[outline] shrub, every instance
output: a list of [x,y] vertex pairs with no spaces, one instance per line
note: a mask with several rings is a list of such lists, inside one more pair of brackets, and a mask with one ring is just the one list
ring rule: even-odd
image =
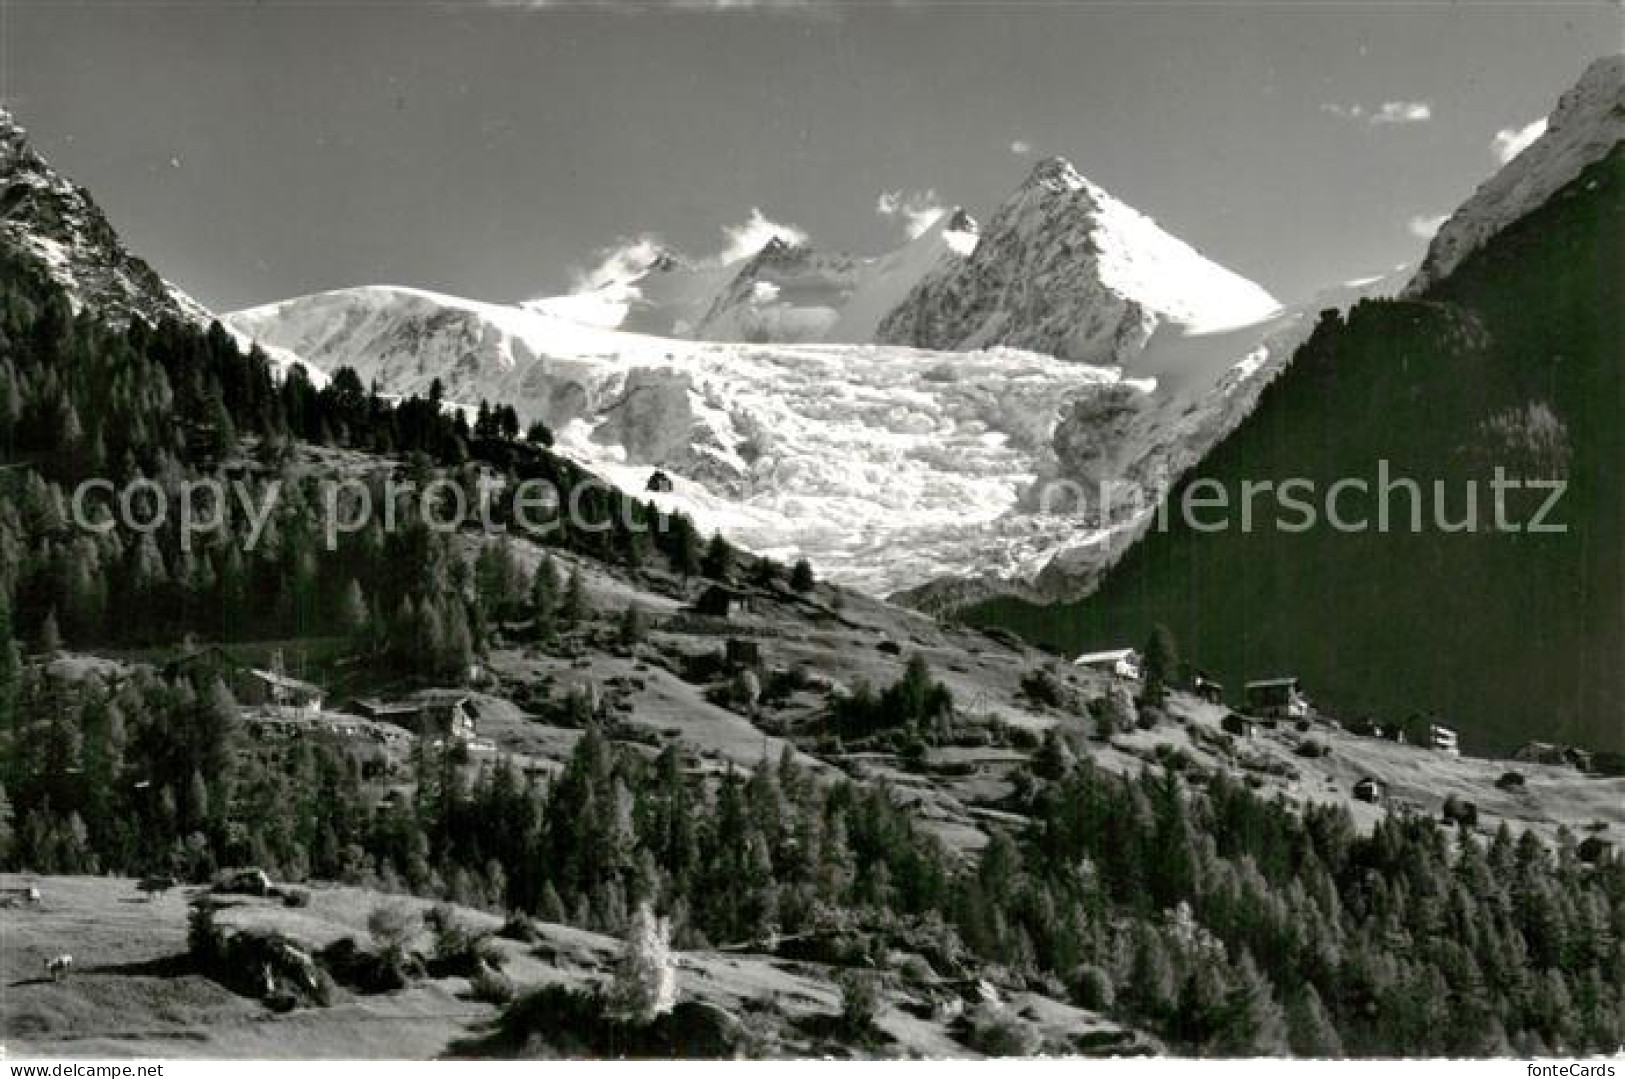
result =
[[407,946],[417,930],[418,917],[406,906],[395,902],[374,908],[369,915],[367,925],[369,931],[383,958],[388,962],[399,964],[404,958]]
[[1523,789],[1526,785],[1526,778],[1522,773],[1515,771],[1509,771],[1502,774],[1497,780],[1495,784],[1497,788],[1509,791]]
[[1022,677],[1020,688],[1029,701],[1041,707],[1062,707],[1066,702],[1066,691],[1060,680],[1047,668],[1041,668],[1029,672]]
[[490,934],[475,929],[466,923],[449,906],[441,905],[433,909],[424,919],[434,933],[434,939],[431,970],[436,976],[452,976],[473,977],[488,967],[492,968],[501,967],[504,958],[500,949],[491,938]]
[[206,971],[213,969],[225,951],[224,935],[217,924],[214,915],[215,909],[213,900],[205,893],[194,902],[188,916],[188,950],[198,968]]
[[1040,744],[1040,734],[1023,727],[1011,726],[1006,733],[1006,741],[1011,748],[1029,751],[1036,750]]
[[526,993],[505,1008],[493,1031],[486,1037],[454,1044],[453,1055],[481,1058],[577,1058],[603,1055],[606,1041],[602,1004],[597,996],[556,982]]
[[937,975],[930,962],[921,955],[910,953],[904,957],[898,967],[899,974],[907,981],[920,984],[929,984],[937,981]]
[[511,979],[502,972],[483,967],[470,978],[470,996],[476,1001],[498,1005],[506,1005],[515,998],[515,988]]
[[536,920],[521,912],[515,912],[509,916],[498,932],[498,937],[528,944],[536,943],[541,937],[541,931]]
[[843,971],[837,981],[841,996],[841,1023],[850,1034],[863,1034],[871,1029],[882,1005],[882,992],[879,979],[871,974],[858,971]]
[[452,1056],[483,1059],[505,1058],[556,1059],[604,1058],[643,1059],[680,1057],[686,1059],[726,1059],[738,1056],[746,1038],[737,1017],[713,1004],[685,1000],[647,1024],[629,1024],[606,1012],[606,1001],[599,995],[555,983],[524,993],[507,1006],[487,1035],[453,1044]]
[[1442,819],[1448,823],[1452,823],[1463,829],[1471,829],[1476,827],[1478,822],[1478,809],[1475,803],[1464,801],[1451,794],[1446,799],[1442,807]]
[[1109,974],[1101,967],[1085,963],[1073,971],[1069,986],[1073,1002],[1082,1008],[1094,1011],[1107,1011],[1115,1004],[1115,991]]
[[1102,740],[1109,740],[1113,735],[1134,729],[1137,722],[1136,706],[1126,689],[1115,685],[1108,688],[1104,695],[1090,704],[1089,711],[1096,721],[1096,736]]
[[990,1002],[983,1004],[971,1015],[965,1041],[971,1048],[989,1057],[1028,1057],[1037,1054],[1041,1046],[1041,1039],[1036,1029],[1020,1017],[1002,1006]]
[[369,994],[389,993],[405,988],[413,974],[421,973],[421,969],[397,953],[383,955],[363,950],[351,936],[334,941],[317,955],[323,966],[337,982],[358,992]]
[[304,889],[288,889],[283,892],[282,898],[284,906],[290,908],[305,908],[309,906],[311,901],[311,893]]

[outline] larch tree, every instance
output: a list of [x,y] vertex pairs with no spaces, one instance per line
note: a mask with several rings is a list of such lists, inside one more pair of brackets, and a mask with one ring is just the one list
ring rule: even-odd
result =
[[616,967],[610,994],[612,1008],[617,1017],[628,1023],[644,1025],[671,1011],[677,1000],[676,963],[670,947],[670,923],[656,916],[648,903],[641,903],[632,917]]

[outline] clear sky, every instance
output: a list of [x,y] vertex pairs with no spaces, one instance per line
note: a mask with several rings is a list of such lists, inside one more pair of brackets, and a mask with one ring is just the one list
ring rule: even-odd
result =
[[1539,119],[1593,57],[1621,48],[1621,7],[1616,4],[1194,4],[683,2],[680,9],[610,3],[150,2],[80,4],[0,0],[0,94],[56,166],[90,188],[136,251],[208,305],[223,310],[328,288],[387,281],[503,301],[568,290],[573,273],[619,240],[651,232],[691,255],[712,254],[755,207],[831,248],[879,253],[904,239],[904,221],[875,212],[882,191],[928,191],[985,219],[1039,157],[1055,153],[1207,254],[1288,299],[1419,256],[1426,219],[1449,211],[1496,168],[1495,134]]

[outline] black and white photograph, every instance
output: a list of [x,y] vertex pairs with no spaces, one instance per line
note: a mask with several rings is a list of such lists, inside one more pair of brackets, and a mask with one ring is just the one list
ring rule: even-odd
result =
[[1625,1066],[1625,3],[1519,0],[0,0],[0,1064],[10,1077],[217,1075],[215,1062],[393,1062],[490,1072],[493,1061],[605,1062],[1050,1060],[1112,1071],[1211,1071],[1237,1060],[1455,1062],[1457,1073],[1612,1078]]

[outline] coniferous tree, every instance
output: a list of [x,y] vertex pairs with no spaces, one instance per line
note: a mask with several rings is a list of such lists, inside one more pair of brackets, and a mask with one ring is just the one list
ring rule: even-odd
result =
[[1177,648],[1172,632],[1164,625],[1159,624],[1154,628],[1147,644],[1143,664],[1143,696],[1147,703],[1156,706],[1162,705],[1177,675],[1179,660]]
[[337,620],[340,630],[354,639],[363,639],[369,629],[370,613],[359,582],[352,577],[342,592],[338,603]]
[[735,555],[731,545],[719,531],[713,535],[706,548],[700,568],[701,573],[704,577],[726,584],[731,578]]
[[467,678],[475,657],[475,643],[466,609],[462,601],[452,597],[447,604],[447,613],[443,621],[444,628],[443,647],[437,658],[436,668],[449,677],[461,681]]
[[678,1001],[678,966],[671,953],[671,925],[663,918],[657,918],[646,902],[642,904],[632,918],[608,996],[615,1015],[633,1024],[646,1025],[671,1011]]
[[590,616],[591,610],[582,569],[578,566],[572,569],[560,608],[560,618],[566,625],[575,626]]
[[11,731],[16,715],[16,705],[22,668],[12,630],[11,607],[2,581],[0,584],[0,737]]
[[216,462],[227,456],[236,445],[237,437],[236,427],[221,396],[216,393],[209,396],[206,406],[197,446],[198,453],[205,461]]
[[681,513],[670,516],[670,528],[667,534],[667,553],[673,568],[685,581],[702,571],[702,558],[700,537],[689,517]]
[[1076,757],[1058,726],[1046,730],[1038,752],[1033,761],[1034,773],[1047,780],[1060,780],[1069,775],[1077,763]]
[[15,841],[14,820],[14,809],[7,795],[3,784],[0,784],[0,865],[9,865]]
[[38,637],[38,650],[47,657],[52,657],[61,651],[63,644],[62,636],[58,626],[56,611],[54,607],[47,612],[40,626]]
[[1289,1043],[1293,1053],[1300,1057],[1320,1059],[1341,1058],[1344,1054],[1343,1043],[1314,985],[1304,985],[1299,997],[1287,1012]]
[[557,565],[551,554],[545,554],[539,564],[533,578],[530,593],[530,606],[539,634],[549,633],[560,601],[562,588]]
[[645,640],[648,634],[647,617],[639,604],[634,602],[625,609],[620,622],[618,635],[622,644],[626,646],[633,646]]
[[816,584],[815,574],[811,564],[806,558],[800,558],[794,565],[789,580],[790,588],[799,593],[807,593],[812,591]]

